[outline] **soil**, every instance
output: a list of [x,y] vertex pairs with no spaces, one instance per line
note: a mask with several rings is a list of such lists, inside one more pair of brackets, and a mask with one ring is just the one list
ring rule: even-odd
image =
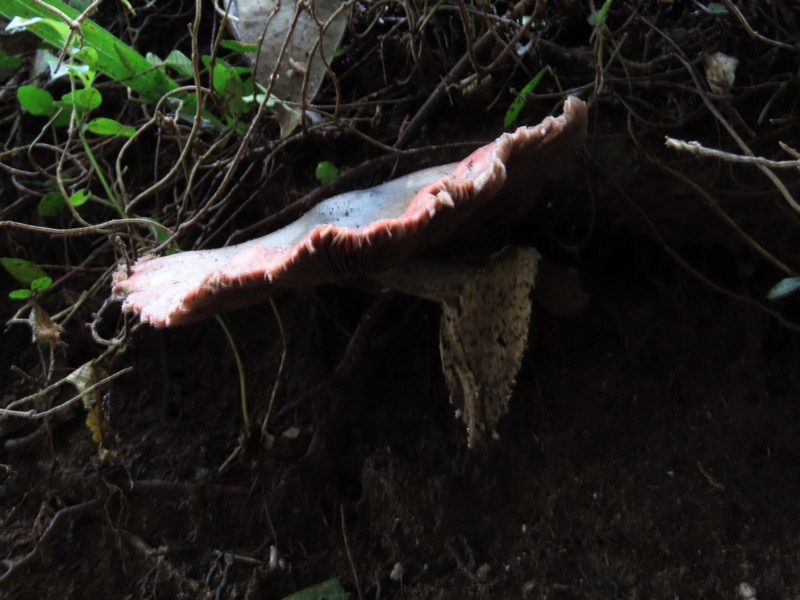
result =
[[[695,92],[679,61],[668,59],[631,103],[621,69],[606,74],[607,94],[596,97],[585,154],[550,182],[533,214],[508,232],[507,243],[535,245],[546,259],[576,272],[589,304],[574,315],[553,314],[535,299],[530,341],[507,416],[499,423],[498,437],[470,450],[462,422],[455,418],[438,361],[438,306],[401,295],[378,296],[344,286],[288,291],[269,303],[227,314],[224,319],[242,357],[251,425],[244,426],[236,359],[215,319],[173,330],[138,329],[108,364],[108,373],[132,367],[97,398],[100,438],[93,440],[80,404],[65,418],[33,423],[19,419],[3,422],[0,456],[0,550],[4,558],[0,598],[281,598],[307,589],[306,599],[333,598],[307,588],[335,578],[352,599],[534,598],[538,599],[673,598],[786,599],[800,597],[800,403],[799,338],[791,323],[800,320],[796,296],[768,304],[766,292],[785,275],[723,220],[722,209],[774,256],[797,269],[800,253],[797,216],[757,170],[664,150],[664,134],[739,151]],[[755,152],[778,156],[777,140],[798,149],[797,98],[777,96],[772,124],[757,124],[757,115],[776,88],[797,54],[750,40],[734,18],[718,19],[664,5],[655,13],[639,4],[642,18],[667,29],[675,40],[695,27],[708,27],[714,44],[741,58],[736,100],[718,101],[736,127],[754,129],[748,140]],[[26,326],[12,325],[1,343],[3,406],[43,387],[43,362]],[[571,8],[549,7],[546,18],[563,23],[561,60],[574,67],[564,87],[593,83],[596,53]],[[87,326],[105,299],[105,286],[62,335],[69,346],[55,348],[55,381],[102,352]],[[478,137],[463,106],[422,131],[415,145]],[[649,29],[627,2],[612,9],[613,40],[630,33],[623,57],[640,50]],[[44,304],[52,315],[83,289],[72,279]],[[313,143],[341,153],[350,141],[308,138],[287,153],[314,153]],[[278,169],[273,186],[315,187],[303,174]],[[108,337],[121,330],[122,318],[110,308],[99,330]],[[427,86],[416,108],[448,68],[428,63]],[[498,108],[486,118],[484,140],[497,131]],[[759,73],[754,51],[771,54],[768,73]],[[791,195],[799,189],[796,173],[780,172]],[[2,243],[5,257],[21,242],[9,233]],[[69,399],[75,391],[65,384],[50,405]],[[20,305],[3,300],[3,316],[10,319]],[[388,55],[407,42],[387,35]],[[769,37],[788,36],[776,19]],[[763,14],[746,15],[766,33]],[[452,36],[464,35],[455,13],[452,31]],[[540,49],[554,61],[559,54],[546,44]],[[270,406],[266,438],[259,430]],[[365,69],[358,94],[370,86]],[[51,239],[49,257],[61,247]]]

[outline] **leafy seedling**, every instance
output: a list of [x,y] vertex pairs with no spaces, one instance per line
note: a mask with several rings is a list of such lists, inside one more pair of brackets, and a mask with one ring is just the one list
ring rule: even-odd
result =
[[103,117],[99,117],[91,120],[83,126],[84,130],[97,135],[110,136],[119,136],[129,138],[133,137],[137,131],[133,126],[124,125],[113,119]]
[[37,209],[40,216],[47,218],[51,218],[59,216],[67,206],[67,202],[72,206],[76,208],[80,207],[93,197],[91,192],[84,188],[80,188],[71,194],[65,201],[64,197],[60,191],[54,190],[46,193],[39,202]]
[[529,97],[535,91],[545,74],[554,74],[550,66],[546,66],[537,73],[522,89],[509,107],[504,118],[504,126],[508,127],[513,124],[517,120]]
[[16,300],[27,300],[36,294],[44,291],[52,285],[52,280],[43,269],[25,259],[6,257],[0,257],[0,263],[4,268],[13,278],[28,287],[15,290],[9,293],[9,298]]
[[[26,0],[0,0],[0,14],[10,20],[7,31],[29,31],[60,51],[84,64],[74,66],[85,66],[102,73],[137,93],[144,101],[155,102],[167,94],[180,86],[161,69],[151,63],[147,58],[89,19],[76,20],[82,16],[79,11],[60,0],[43,0],[37,3]],[[196,94],[181,93],[174,96],[170,105],[180,104],[183,115],[194,117],[196,106]],[[204,121],[218,128],[223,128],[222,122],[204,111],[203,116]],[[58,65],[63,64],[64,60],[58,59]],[[59,15],[71,21],[66,23]],[[175,67],[169,60],[165,64]],[[61,74],[57,70],[53,76]]]
[[17,90],[17,98],[19,103],[23,110],[35,116],[44,116],[48,117],[54,115],[58,109],[54,104],[55,100],[50,92],[37,86],[27,85],[22,85]]
[[10,20],[8,30],[28,30],[59,50],[65,49],[71,56],[84,47],[92,48],[93,53],[85,53],[79,58],[91,67],[122,83],[148,100],[157,101],[166,93],[177,88],[177,84],[158,69],[154,69],[144,56],[89,19],[81,21],[79,31],[73,31],[68,23],[56,17],[59,12],[74,22],[82,15],[77,10],[59,0],[48,0],[36,3],[25,0],[0,0],[0,13]]
[[64,210],[66,206],[63,196],[60,191],[55,191],[55,190],[46,193],[40,200],[37,207],[37,210],[40,216],[47,218],[51,218],[59,216]]
[[319,182],[323,185],[327,184],[338,176],[340,170],[330,161],[322,161],[318,163],[315,171],[315,175]]
[[[223,99],[225,103],[226,111],[229,115],[235,117],[243,115],[248,109],[247,103],[242,99],[246,94],[245,85],[241,75],[250,75],[250,69],[246,67],[234,67],[222,59],[218,58],[212,60],[212,56],[206,55],[202,57],[203,64],[211,72],[213,86]],[[252,92],[252,86],[249,91]]]
[[612,4],[614,0],[605,0],[600,10],[595,13],[590,14],[587,18],[588,22],[594,29],[590,37],[590,42],[593,42],[598,32],[601,28],[605,28],[605,21]]

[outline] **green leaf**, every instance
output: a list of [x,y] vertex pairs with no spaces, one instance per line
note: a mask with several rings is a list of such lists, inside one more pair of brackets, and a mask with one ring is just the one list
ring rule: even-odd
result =
[[82,205],[89,200],[91,196],[91,192],[83,188],[81,188],[74,192],[70,197],[68,201],[74,207],[78,207]]
[[292,594],[283,598],[283,600],[349,600],[349,595],[342,587],[338,579],[334,578]]
[[3,0],[0,9],[5,16],[11,19],[6,28],[10,32],[28,31],[49,41],[54,45],[60,48],[65,47],[70,39],[70,27],[62,21],[52,18],[54,13],[43,8],[39,11],[18,11],[13,15],[6,14],[6,5],[14,3],[7,0]]
[[244,114],[247,110],[247,103],[243,98],[245,94],[245,88],[244,83],[241,78],[240,73],[249,73],[249,69],[242,67],[233,67],[223,59],[217,58],[212,66],[211,57],[207,55],[202,59],[205,66],[212,69],[212,81],[214,89],[224,98],[227,110],[232,115],[236,116]]
[[44,270],[25,259],[5,257],[0,257],[0,263],[11,276],[18,281],[29,286],[34,280],[48,276]]
[[[90,47],[97,53],[94,68],[129,87],[149,100],[157,100],[167,92],[177,88],[177,84],[163,73],[153,68],[143,56],[91,20],[87,19],[82,22],[83,45]],[[54,13],[47,8],[48,5],[64,13],[68,18],[75,19],[80,15],[79,11],[59,0],[46,0],[40,3],[36,3],[29,0],[0,0],[0,14],[12,20],[8,27],[23,28],[35,34],[59,50],[63,48],[70,35],[70,30],[67,24],[53,18]],[[79,36],[71,36],[77,44]]]
[[160,67],[164,65],[164,61],[163,61],[155,54],[151,52],[147,52],[145,55],[146,60],[154,67]]
[[55,105],[66,108],[73,107],[80,112],[89,112],[99,107],[102,102],[102,96],[99,90],[95,88],[87,88],[89,89],[77,90],[64,94],[60,101],[55,102]]
[[331,161],[322,161],[318,163],[315,171],[315,175],[319,182],[324,185],[333,180],[339,174],[339,170]]
[[47,289],[51,286],[53,281],[51,277],[46,276],[44,277],[40,277],[31,282],[30,288],[33,292],[38,293],[43,291]]
[[50,92],[41,88],[30,85],[22,85],[17,90],[17,97],[21,107],[27,112],[33,115],[40,116],[51,116],[58,110],[54,103],[54,99]]
[[[157,101],[168,92],[176,89],[179,85],[160,69],[153,67],[146,58],[98,25],[89,19],[84,19],[81,26],[83,44],[94,49],[98,54],[93,68],[126,86],[148,101]],[[39,19],[24,27],[61,51],[70,34],[68,25],[52,19],[54,13],[47,6],[55,8],[71,19],[75,19],[80,15],[79,11],[60,0],[43,0],[39,3],[28,0],[0,0],[0,14],[18,24],[28,19]],[[203,112],[203,121],[218,128],[224,127],[213,115]],[[41,21],[53,21],[51,26]],[[190,112],[186,112],[187,117],[195,116]]]
[[164,64],[176,71],[180,75],[184,77],[193,77],[193,66],[191,60],[184,54],[178,50],[172,50],[168,55],[164,62]]
[[21,61],[18,57],[8,54],[4,51],[0,49],[0,68],[4,69],[8,69],[15,70],[21,66]]
[[37,209],[39,214],[43,217],[53,217],[57,216],[66,208],[66,204],[62,195],[59,191],[51,191],[44,195],[40,200]]
[[590,38],[590,42],[594,40],[599,29],[605,26],[605,20],[613,2],[613,0],[605,0],[600,10],[596,13],[590,14],[587,18],[587,22],[594,27],[594,29]]
[[33,292],[29,289],[18,289],[10,292],[8,297],[13,300],[27,300],[33,296]]
[[93,77],[93,73],[88,65],[83,65],[78,63],[59,61],[59,57],[46,50],[44,54],[44,59],[49,68],[51,79],[56,79],[63,76],[71,74],[76,76],[83,81]]
[[[227,68],[232,68],[232,66],[229,62],[222,58],[218,56],[214,58],[213,63],[217,66],[221,66]],[[212,60],[212,55],[204,55],[200,58],[202,63],[207,69],[211,70]]]
[[59,114],[58,113],[53,121],[53,127],[66,127],[70,124],[71,118],[71,111],[62,109]]
[[788,277],[790,278],[785,278],[779,282],[768,292],[767,297],[771,302],[791,295],[800,290],[800,277]]
[[137,130],[132,126],[122,124],[110,118],[99,117],[91,120],[84,126],[84,130],[99,135],[117,135],[129,138],[133,137]]
[[92,68],[96,68],[99,59],[98,52],[92,47],[87,46],[81,48],[74,54],[74,58],[84,63]]
[[[147,225],[150,231],[159,246],[168,239],[172,232],[165,228],[157,221],[153,219],[145,219],[153,222],[153,225]],[[166,254],[174,254],[180,252],[180,247],[177,241],[173,241],[171,245],[167,249]]]
[[246,44],[238,41],[232,40],[220,40],[220,46],[226,49],[238,52],[245,53],[252,53],[257,52],[259,48],[259,44]]
[[532,94],[538,86],[543,76],[547,73],[552,75],[552,70],[549,65],[539,71],[522,89],[509,107],[504,118],[504,127],[508,127],[517,120],[528,99],[528,96]]
[[69,0],[68,3],[71,6],[81,12],[85,11],[92,4],[91,0]]
[[706,7],[709,13],[709,14],[717,16],[725,16],[728,12],[726,7],[724,4],[716,2],[711,2]]

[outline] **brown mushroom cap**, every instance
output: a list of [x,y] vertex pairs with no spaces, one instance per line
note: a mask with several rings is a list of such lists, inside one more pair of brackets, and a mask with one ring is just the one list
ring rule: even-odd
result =
[[161,327],[190,323],[217,313],[253,304],[275,293],[276,289],[336,282],[383,271],[445,241],[499,221],[511,221],[526,212],[550,175],[578,153],[586,134],[587,112],[584,102],[570,96],[560,117],[549,117],[535,127],[522,127],[480,148],[459,163],[425,169],[366,190],[345,193],[322,202],[299,219],[278,231],[238,245],[212,250],[192,251],[161,257],[146,256],[133,266],[130,275],[123,264],[114,275],[113,293],[123,300],[123,310],[139,314],[142,321]]

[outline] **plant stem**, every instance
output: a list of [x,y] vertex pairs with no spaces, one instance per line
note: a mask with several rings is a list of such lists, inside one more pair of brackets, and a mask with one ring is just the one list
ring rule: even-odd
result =
[[239,376],[241,407],[245,428],[249,430],[250,422],[246,390],[246,383],[244,369],[238,349],[231,333],[228,327],[220,316],[216,314],[215,318],[222,329],[227,339],[230,346],[236,363]]

